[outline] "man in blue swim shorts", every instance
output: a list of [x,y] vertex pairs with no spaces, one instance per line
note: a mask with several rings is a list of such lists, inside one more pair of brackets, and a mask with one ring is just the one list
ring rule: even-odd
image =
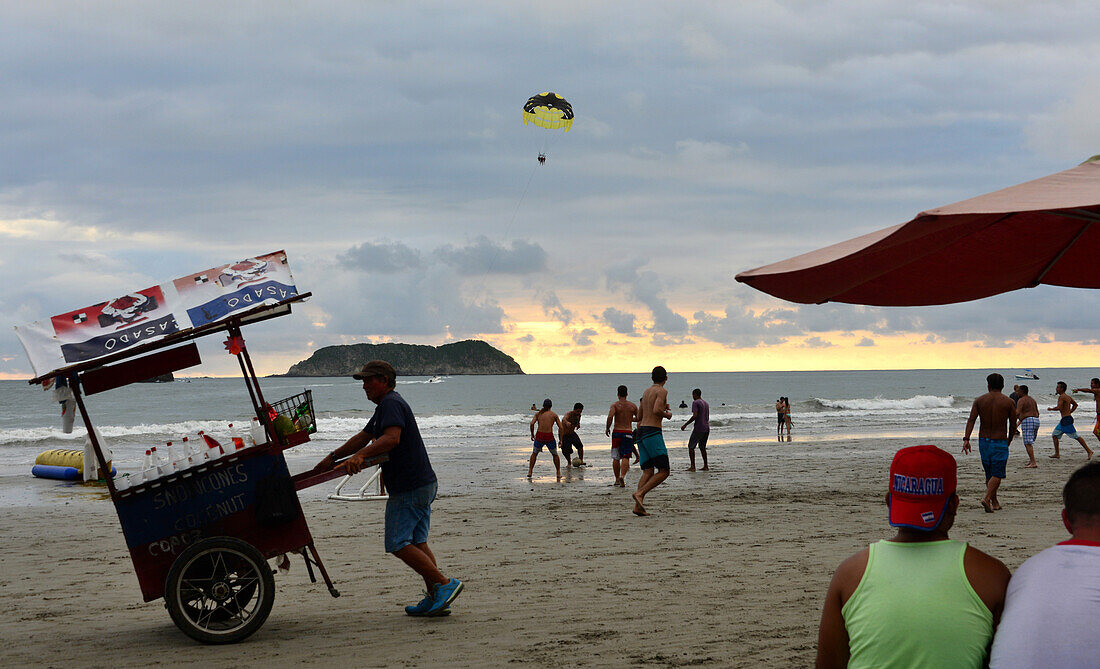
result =
[[667,377],[667,372],[661,365],[652,370],[651,377],[654,384],[644,392],[640,402],[638,428],[636,442],[643,472],[638,484],[637,491],[632,495],[634,502],[633,514],[640,516],[650,516],[644,506],[644,496],[659,485],[670,475],[670,465],[661,429],[663,419],[671,419],[672,413],[667,401],[667,391],[664,387]]
[[1017,406],[1009,397],[1003,394],[1004,380],[1000,374],[993,373],[987,376],[987,393],[977,398],[974,402],[966,425],[962,451],[965,455],[971,452],[970,437],[975,424],[980,418],[979,441],[979,451],[986,479],[987,487],[986,494],[979,503],[988,514],[1002,508],[997,497],[997,491],[1005,475],[1005,467],[1008,456],[1008,446],[1017,427],[1016,411]]
[[1086,451],[1088,459],[1092,459],[1093,453],[1084,440],[1077,434],[1072,415],[1079,405],[1067,392],[1067,384],[1060,380],[1056,385],[1056,391],[1058,399],[1055,407],[1048,408],[1049,411],[1059,411],[1062,419],[1052,432],[1054,453],[1051,458],[1060,459],[1059,442],[1060,437],[1064,435],[1077,440]]

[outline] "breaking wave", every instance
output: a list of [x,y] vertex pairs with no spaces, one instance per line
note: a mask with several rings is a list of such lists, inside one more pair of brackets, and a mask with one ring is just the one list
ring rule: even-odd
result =
[[955,397],[950,395],[946,396],[918,395],[904,399],[887,399],[880,397],[873,398],[833,399],[814,398],[812,402],[822,409],[868,411],[906,411],[950,408],[954,406]]

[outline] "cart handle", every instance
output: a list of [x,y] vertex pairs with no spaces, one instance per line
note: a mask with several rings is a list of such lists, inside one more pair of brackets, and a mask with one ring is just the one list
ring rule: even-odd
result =
[[[347,474],[346,470],[338,466],[344,461],[340,463],[336,463],[332,469],[324,471],[314,469],[303,472],[292,477],[292,480],[296,491],[324,483]],[[389,460],[389,456],[384,454],[365,459],[363,464],[363,468],[378,465]]]

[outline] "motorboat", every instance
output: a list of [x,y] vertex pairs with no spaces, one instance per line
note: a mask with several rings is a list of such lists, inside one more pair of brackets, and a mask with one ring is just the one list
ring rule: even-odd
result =
[[432,376],[432,377],[428,379],[427,383],[440,383],[444,381],[443,377],[436,375],[438,376]]
[[1037,380],[1040,378],[1029,369],[1022,374],[1016,374],[1015,378],[1019,380]]

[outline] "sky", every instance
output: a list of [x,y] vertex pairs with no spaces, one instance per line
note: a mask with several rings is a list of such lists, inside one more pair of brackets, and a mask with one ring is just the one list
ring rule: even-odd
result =
[[[13,328],[223,263],[285,248],[298,288],[314,295],[291,315],[244,331],[259,373],[279,373],[324,345],[391,341],[434,345],[471,338],[485,339],[510,355],[529,373],[637,372],[661,363],[671,371],[702,371],[1092,366],[1100,353],[1100,294],[1045,286],[958,305],[913,309],[789,304],[734,282],[734,274],[911,219],[919,212],[1073,167],[1099,151],[1100,5],[1092,2],[920,2],[470,2],[0,3],[0,324],[0,378],[30,379],[32,371]],[[552,90],[569,99],[577,117],[569,133],[524,126],[520,111],[528,96]],[[205,342],[201,374],[232,374],[237,363],[215,342]]]

